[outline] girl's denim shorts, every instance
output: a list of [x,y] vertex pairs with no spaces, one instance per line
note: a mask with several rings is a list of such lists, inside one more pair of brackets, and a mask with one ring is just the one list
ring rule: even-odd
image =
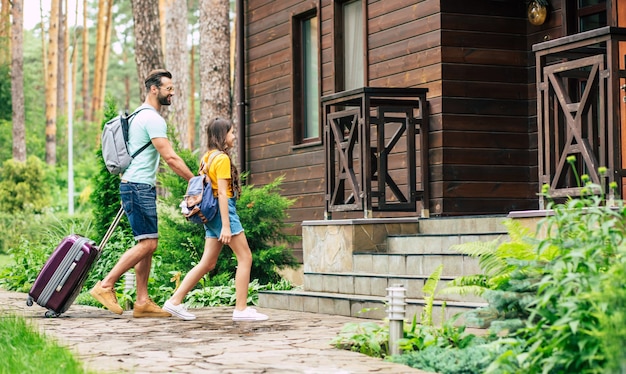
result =
[[[244,231],[244,229],[237,214],[236,209],[236,198],[233,197],[228,199],[228,206],[230,226],[231,232],[233,236],[239,234]],[[218,205],[218,211],[216,215],[208,223],[204,224],[205,232],[205,238],[212,238],[219,239],[222,227],[221,217]]]

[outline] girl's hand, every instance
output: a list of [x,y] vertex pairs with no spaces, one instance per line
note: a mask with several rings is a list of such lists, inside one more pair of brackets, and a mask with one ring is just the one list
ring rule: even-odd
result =
[[220,234],[218,241],[225,245],[228,245],[230,242],[232,237],[232,233],[231,232],[230,227],[223,227]]

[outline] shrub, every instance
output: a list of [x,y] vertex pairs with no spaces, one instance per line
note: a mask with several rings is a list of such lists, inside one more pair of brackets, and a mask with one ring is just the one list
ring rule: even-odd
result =
[[388,353],[389,330],[388,326],[382,326],[374,322],[364,322],[362,323],[349,323],[344,325],[339,335],[332,340],[331,344],[338,348],[361,353],[373,357],[385,357]]
[[537,227],[542,233],[542,239],[513,223],[507,223],[511,242],[465,243],[455,248],[478,259],[484,273],[457,279],[453,284],[453,290],[476,292],[487,299],[490,305],[469,314],[491,328],[490,335],[482,338],[463,334],[456,328],[446,329],[447,322],[441,329],[424,326],[406,331],[402,349],[415,351],[391,359],[414,367],[445,373],[580,373],[623,372],[626,367],[626,355],[623,350],[626,339],[626,292],[623,287],[623,280],[626,275],[626,207],[623,201],[604,200],[604,195],[590,195],[601,191],[600,186],[589,183],[589,178],[583,175],[580,179],[585,184],[582,197],[549,204],[552,214],[543,219]]
[[31,212],[40,213],[49,206],[50,200],[50,196],[45,182],[46,176],[46,166],[41,160],[34,156],[29,156],[25,163],[16,161],[11,159],[4,162],[0,171],[0,211],[11,213]]
[[[489,308],[474,313],[510,338],[520,342],[511,346],[495,360],[487,372],[502,373],[571,372],[582,373],[609,372],[618,372],[624,361],[624,356],[620,349],[613,349],[626,341],[622,308],[626,303],[626,294],[621,289],[626,250],[624,245],[626,209],[621,201],[614,206],[606,203],[602,195],[589,195],[548,206],[554,212],[538,225],[545,231],[545,238],[540,240],[529,237],[514,239],[531,243],[534,256],[528,257],[500,253],[499,257],[510,269],[505,282],[486,282],[493,286],[483,294],[489,302]],[[587,191],[597,191],[600,187],[588,184],[588,178],[582,175],[581,180],[587,183]]]
[[412,367],[431,372],[443,374],[483,374],[488,366],[501,354],[505,347],[497,346],[493,346],[493,344],[485,344],[466,347],[461,349],[448,347],[432,346],[420,351],[415,351],[389,357],[388,361],[399,363]]
[[32,224],[34,220],[39,221],[39,215],[31,214],[16,215],[4,212],[0,212],[0,254],[8,254],[11,248],[17,247],[23,238],[33,238],[39,236],[41,233],[37,225]]
[[523,329],[515,334],[525,341],[526,356],[520,363],[520,372],[567,372],[588,373],[601,371],[606,363],[605,352],[598,337],[601,333],[600,315],[613,312],[613,306],[595,302],[593,297],[601,288],[603,279],[612,265],[623,261],[626,210],[622,207],[617,209],[605,206],[600,196],[591,196],[586,198],[573,200],[561,205],[554,205],[554,216],[546,218],[546,227],[553,228],[538,248],[553,245],[561,249],[562,254],[550,262],[534,264],[537,274],[536,295],[529,307],[530,314]]
[[39,243],[30,242],[25,238],[20,242],[18,247],[13,248],[9,251],[12,261],[11,265],[0,270],[0,286],[6,289],[21,292],[28,292],[44,264],[51,252],[50,245]]

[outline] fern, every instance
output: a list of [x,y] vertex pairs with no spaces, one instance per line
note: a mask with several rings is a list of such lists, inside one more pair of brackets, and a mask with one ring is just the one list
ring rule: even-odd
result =
[[459,277],[455,279],[448,283],[447,287],[441,290],[440,293],[445,294],[457,294],[461,295],[474,294],[479,296],[482,295],[485,290],[490,289],[489,284],[489,278],[482,274],[472,275]]
[[501,258],[497,256],[497,250],[501,239],[499,238],[492,241],[486,242],[470,242],[452,246],[451,249],[467,255],[474,258],[478,258],[480,267],[485,274],[499,274],[507,267],[507,263]]
[[462,295],[473,294],[480,296],[487,290],[499,289],[501,285],[508,283],[512,272],[519,268],[519,261],[552,260],[558,253],[558,249],[553,246],[547,247],[542,251],[536,251],[538,241],[528,228],[517,221],[509,219],[502,223],[507,229],[510,241],[503,242],[501,238],[486,242],[470,242],[452,246],[451,249],[478,259],[482,274],[462,276],[455,279],[441,292],[446,294],[455,293]]
[[429,326],[433,326],[432,317],[432,313],[434,300],[437,286],[439,282],[443,267],[443,265],[439,265],[433,273],[429,277],[425,283],[423,288],[423,292],[425,304],[421,318],[422,325]]

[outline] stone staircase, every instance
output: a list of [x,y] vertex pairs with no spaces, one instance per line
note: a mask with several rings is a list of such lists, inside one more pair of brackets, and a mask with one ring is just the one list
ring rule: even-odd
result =
[[[444,264],[437,290],[444,288],[446,283],[459,276],[480,273],[477,260],[449,249],[453,245],[467,242],[486,241],[507,237],[506,229],[501,224],[506,216],[478,216],[473,217],[416,219],[371,219],[331,221],[313,221],[303,222],[304,281],[302,288],[286,291],[264,291],[259,294],[259,307],[378,319],[386,318],[387,286],[402,285],[406,288],[407,305],[406,314],[409,321],[415,314],[419,320],[425,303],[422,290],[426,281],[439,265]],[[484,300],[472,295],[436,294],[433,310],[434,323],[441,321],[442,316],[447,319],[458,313],[484,305]]]

